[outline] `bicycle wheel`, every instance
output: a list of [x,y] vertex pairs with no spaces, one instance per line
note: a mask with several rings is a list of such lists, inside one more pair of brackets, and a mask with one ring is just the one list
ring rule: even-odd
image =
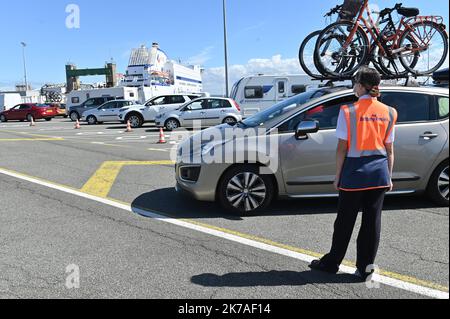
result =
[[315,31],[307,36],[302,43],[299,50],[299,61],[301,66],[305,73],[314,78],[321,78],[322,74],[317,69],[314,63],[314,55],[315,45],[317,41],[318,36],[320,35],[321,31]]
[[348,46],[344,44],[350,36],[354,27],[354,23],[350,21],[339,21],[329,26],[322,31],[317,40],[314,57],[317,69],[322,69],[328,74],[337,77],[347,77],[351,76],[362,66],[367,64],[369,56],[369,41],[365,32],[361,26],[357,28]]
[[[374,55],[377,59],[377,63],[374,63],[375,66],[379,65],[378,66],[379,71],[386,76],[401,77],[406,75],[410,72],[403,65],[400,60],[398,55],[389,56],[386,54],[381,54],[380,49],[376,46]],[[414,54],[409,57],[408,60],[409,67],[413,69],[417,65],[418,59],[418,54]],[[387,44],[388,47],[393,48],[392,42]]]
[[[412,24],[412,28],[408,29],[402,36],[399,43],[399,48],[403,48],[406,50],[399,54],[399,58],[404,68],[415,75],[422,76],[431,74],[439,69],[444,63],[447,58],[448,52],[448,37],[443,26],[432,21],[420,21]],[[413,68],[411,62],[412,59],[418,59]]]

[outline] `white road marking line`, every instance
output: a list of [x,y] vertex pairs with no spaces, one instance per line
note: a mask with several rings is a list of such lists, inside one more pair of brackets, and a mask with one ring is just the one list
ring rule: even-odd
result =
[[[43,186],[73,195],[81,197],[107,205],[130,212],[151,218],[158,221],[197,231],[206,234],[252,247],[269,252],[289,257],[308,263],[312,262],[317,257],[314,257],[278,247],[248,239],[224,232],[183,221],[160,215],[151,211],[134,208],[129,205],[120,203],[112,200],[91,195],[60,185],[55,184],[1,169],[0,174],[2,174]],[[374,275],[373,280],[382,284],[428,297],[440,299],[449,299],[449,293],[417,285],[380,275]],[[341,266],[340,271],[344,273],[353,274],[357,269],[346,266]]]

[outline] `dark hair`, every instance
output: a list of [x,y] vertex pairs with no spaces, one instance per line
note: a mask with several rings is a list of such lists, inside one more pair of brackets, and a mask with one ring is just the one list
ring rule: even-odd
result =
[[354,77],[354,80],[355,84],[358,83],[365,87],[368,92],[372,97],[376,97],[380,96],[380,93],[379,86],[381,82],[381,77],[378,71],[375,69],[367,67],[361,67]]

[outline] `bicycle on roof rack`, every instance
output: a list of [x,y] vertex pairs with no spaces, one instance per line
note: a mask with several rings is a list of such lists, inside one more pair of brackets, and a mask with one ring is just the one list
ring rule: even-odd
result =
[[[369,6],[369,0],[345,0],[343,5],[332,10],[326,15],[339,13],[339,19],[321,31],[319,35],[315,32],[317,38],[314,53],[314,65],[318,72],[312,73],[316,79],[349,79],[362,66],[372,64],[386,79],[404,78],[409,75],[418,76],[428,75],[439,69],[443,64],[448,54],[448,37],[442,17],[436,16],[419,16],[419,10],[415,8],[406,8],[397,3],[394,8],[386,8],[380,12],[377,21],[373,20]],[[395,11],[403,17],[397,25],[394,21],[392,15]],[[303,69],[310,75],[307,67]],[[369,43],[369,35],[373,41]],[[366,12],[368,17],[363,17]],[[304,54],[301,49],[300,55]]]

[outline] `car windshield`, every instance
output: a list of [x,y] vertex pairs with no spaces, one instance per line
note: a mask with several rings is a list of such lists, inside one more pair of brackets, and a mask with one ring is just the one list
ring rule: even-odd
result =
[[242,122],[245,126],[250,127],[255,127],[263,125],[267,122],[277,118],[298,107],[314,99],[324,95],[326,91],[319,89],[314,89],[316,90],[311,90],[288,99],[273,106],[246,119]]

